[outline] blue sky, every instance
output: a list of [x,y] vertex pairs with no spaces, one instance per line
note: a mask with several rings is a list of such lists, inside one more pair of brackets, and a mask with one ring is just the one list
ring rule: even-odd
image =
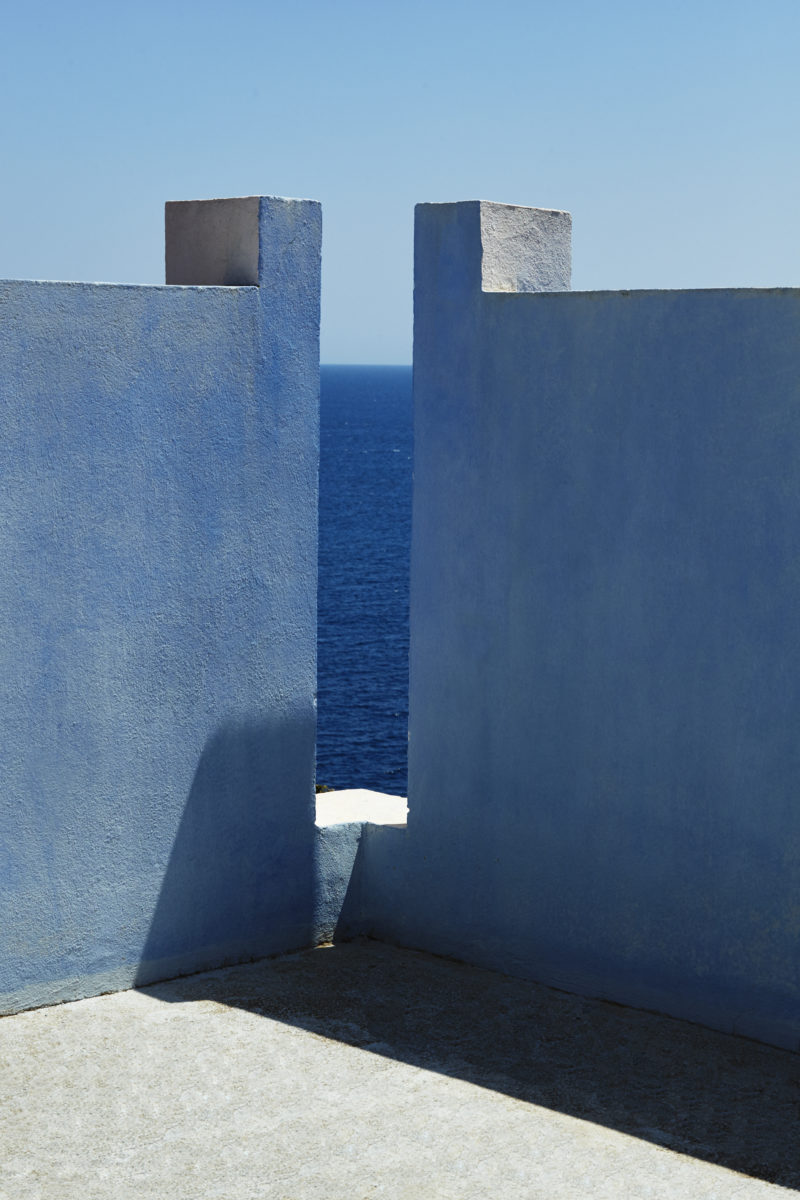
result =
[[5,185],[0,196],[0,277],[69,278],[153,283],[163,281],[163,201],[262,193],[319,198],[324,220],[322,358],[328,362],[410,362],[413,206],[418,201],[482,198],[568,209],[573,213],[575,288],[800,285],[800,5],[797,0],[630,2],[463,0],[243,2],[36,3],[3,7],[0,145]]

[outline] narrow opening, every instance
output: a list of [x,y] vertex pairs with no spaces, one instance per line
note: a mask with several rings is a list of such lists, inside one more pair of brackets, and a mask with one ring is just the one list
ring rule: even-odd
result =
[[317,789],[367,789],[399,796],[407,796],[409,606],[412,464],[411,366],[322,366],[321,373],[318,629]]

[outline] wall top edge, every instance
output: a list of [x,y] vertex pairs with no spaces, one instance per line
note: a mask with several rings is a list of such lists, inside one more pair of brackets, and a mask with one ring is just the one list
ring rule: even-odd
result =
[[800,286],[719,287],[688,288],[599,289],[529,292],[506,292],[483,290],[483,294],[489,296],[524,298],[538,300],[568,297],[590,299],[595,298],[618,297],[622,298],[652,296],[670,297],[712,295],[758,296],[773,295],[788,295],[800,298]]
[[523,212],[530,211],[567,216],[571,215],[568,210],[564,210],[535,205],[522,205],[482,199],[474,199],[470,200],[448,201],[428,201],[415,204],[415,210],[426,208],[449,207],[475,207],[518,210]]
[[222,203],[234,201],[264,201],[289,204],[307,204],[320,206],[321,202],[310,198],[286,197],[262,194],[252,194],[243,196],[229,197],[209,197],[186,199],[167,200],[164,204],[193,204]]
[[0,286],[24,286],[93,289],[112,289],[138,292],[171,293],[177,291],[200,292],[258,292],[258,286],[252,284],[230,285],[193,285],[171,284],[140,284],[106,281],[0,278]]

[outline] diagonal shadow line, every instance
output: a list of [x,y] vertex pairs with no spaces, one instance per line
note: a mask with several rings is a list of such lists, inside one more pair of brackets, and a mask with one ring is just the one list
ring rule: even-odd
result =
[[[141,952],[134,984],[138,985],[235,962],[245,962],[314,943],[314,826],[310,792],[314,742],[313,710],[269,714],[265,716],[228,718],[218,724],[203,748],[177,828]],[[301,803],[306,792],[310,803]]]
[[147,992],[165,1001],[214,1000],[431,1071],[443,1073],[537,1106],[549,1108],[784,1187],[800,1188],[800,1055],[662,1016],[568,994],[537,984],[419,952],[362,939],[153,986]]

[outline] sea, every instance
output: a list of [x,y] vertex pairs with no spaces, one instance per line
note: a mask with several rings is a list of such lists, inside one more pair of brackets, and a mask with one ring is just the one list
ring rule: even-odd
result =
[[335,789],[364,788],[407,796],[409,594],[412,468],[411,366],[325,366],[321,367],[318,631],[317,784]]

